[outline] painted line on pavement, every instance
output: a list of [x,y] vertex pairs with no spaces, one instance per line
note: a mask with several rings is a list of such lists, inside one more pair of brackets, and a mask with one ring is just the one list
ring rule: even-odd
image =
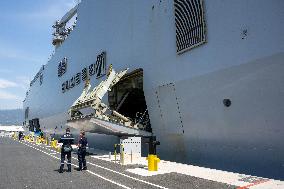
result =
[[[108,168],[98,165],[93,163],[87,162],[89,164],[100,168],[114,173],[118,174],[131,179],[144,183],[149,185],[154,186],[158,188],[164,189],[168,189],[168,188],[152,183],[136,178],[123,173],[121,173],[117,171],[112,170]],[[60,154],[60,153],[50,149],[43,146],[37,145],[38,146],[43,147],[41,148],[46,148],[48,150],[53,151],[59,154]],[[77,160],[76,158],[72,157],[72,159],[76,159]],[[35,145],[37,144],[33,144],[31,145]]]
[[[100,178],[107,181],[112,183],[123,188],[127,189],[131,189],[131,188],[116,182],[102,176],[91,171],[87,170],[87,172]],[[60,158],[59,158],[41,150],[30,145],[20,142],[21,143],[25,145],[41,152],[54,158],[60,160]],[[70,164],[76,167],[78,167],[78,166],[74,164]]]
[[237,189],[249,189],[249,187],[250,187],[262,184],[263,183],[265,183],[269,181],[269,179],[265,180],[264,180],[256,182],[253,183],[245,186],[238,187]]

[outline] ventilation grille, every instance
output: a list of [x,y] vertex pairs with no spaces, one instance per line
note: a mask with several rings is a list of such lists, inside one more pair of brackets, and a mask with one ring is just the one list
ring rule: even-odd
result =
[[205,24],[203,10],[202,0],[174,0],[175,12],[176,37],[177,53],[181,53],[185,51],[193,48],[204,43],[205,43],[206,39],[205,38]]

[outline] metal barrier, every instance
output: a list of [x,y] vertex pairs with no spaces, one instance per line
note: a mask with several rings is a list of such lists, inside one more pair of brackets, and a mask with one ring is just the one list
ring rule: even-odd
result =
[[16,133],[13,133],[12,138],[16,140],[17,138],[17,137]]
[[46,140],[42,137],[36,137],[36,141],[35,139],[36,143],[37,144],[42,144],[46,143]]
[[[39,145],[40,144],[42,144],[49,145],[49,143],[51,147],[55,149],[55,150],[59,152],[61,151],[61,147],[58,145],[58,141],[53,138],[50,142],[48,138],[40,137],[36,137],[31,134],[28,135],[25,135],[24,138],[24,140],[30,142],[34,142]],[[15,137],[14,135],[13,137]]]
[[24,138],[24,140],[30,142],[34,142],[35,141],[33,136],[31,135],[25,135]]

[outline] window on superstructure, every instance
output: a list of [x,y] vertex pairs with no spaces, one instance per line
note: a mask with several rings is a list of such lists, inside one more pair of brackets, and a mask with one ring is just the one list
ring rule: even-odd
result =
[[205,33],[205,23],[203,9],[203,0],[174,0],[175,14],[176,36],[176,40],[177,52],[178,54],[191,49],[206,42]]

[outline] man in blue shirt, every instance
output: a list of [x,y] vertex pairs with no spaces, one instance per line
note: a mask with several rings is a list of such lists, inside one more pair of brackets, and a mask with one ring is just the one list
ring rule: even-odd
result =
[[67,172],[71,172],[71,158],[72,146],[70,145],[74,144],[74,138],[72,134],[70,134],[70,129],[68,128],[66,128],[66,134],[62,135],[59,142],[63,144],[61,148],[61,163],[59,171],[59,173],[63,173],[63,172],[65,157],[67,154],[67,168],[68,168]]
[[78,144],[78,156],[79,166],[78,171],[85,170],[87,170],[85,155],[86,157],[86,149],[88,145],[87,138],[85,137],[85,133],[86,132],[82,131],[81,130]]

